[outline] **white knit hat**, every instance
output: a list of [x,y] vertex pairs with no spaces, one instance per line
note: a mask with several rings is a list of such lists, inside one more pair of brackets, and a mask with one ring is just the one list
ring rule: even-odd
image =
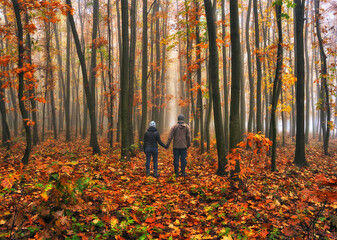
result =
[[156,123],[153,121],[152,120],[149,124],[150,127],[156,127]]

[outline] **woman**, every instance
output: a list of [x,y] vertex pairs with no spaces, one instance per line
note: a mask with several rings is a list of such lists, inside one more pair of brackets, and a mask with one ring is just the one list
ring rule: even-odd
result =
[[148,129],[144,136],[144,143],[143,145],[144,151],[146,155],[146,176],[150,176],[150,169],[151,155],[153,159],[154,169],[154,177],[158,178],[158,142],[162,147],[167,148],[167,146],[161,141],[159,132],[156,128],[156,123],[153,121],[151,121]]

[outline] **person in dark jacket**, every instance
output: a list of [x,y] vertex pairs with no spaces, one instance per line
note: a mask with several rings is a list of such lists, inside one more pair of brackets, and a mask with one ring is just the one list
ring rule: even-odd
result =
[[143,145],[144,151],[146,155],[146,175],[149,176],[150,174],[150,169],[151,155],[153,159],[154,171],[154,177],[158,177],[158,142],[162,147],[167,148],[165,144],[161,141],[159,132],[156,128],[156,123],[153,121],[151,121],[148,129],[144,136],[144,143]]
[[178,117],[178,123],[173,126],[170,131],[169,137],[166,146],[168,147],[173,139],[173,146],[174,164],[174,168],[175,174],[178,178],[179,174],[179,158],[181,162],[181,173],[184,178],[186,175],[185,169],[187,164],[186,158],[187,154],[187,150],[191,145],[191,133],[190,128],[184,121],[184,116],[185,115],[181,114]]

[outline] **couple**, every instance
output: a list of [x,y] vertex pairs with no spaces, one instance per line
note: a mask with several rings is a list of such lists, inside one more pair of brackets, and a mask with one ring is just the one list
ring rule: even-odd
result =
[[185,168],[187,163],[186,159],[187,153],[187,148],[189,148],[191,144],[191,134],[189,126],[184,122],[184,115],[180,114],[178,117],[178,123],[173,126],[170,131],[169,137],[166,145],[161,141],[159,132],[157,131],[155,122],[151,121],[149,125],[150,126],[144,136],[144,142],[143,146],[146,157],[146,175],[149,176],[150,174],[150,165],[151,157],[152,155],[154,166],[154,177],[158,177],[158,143],[163,147],[167,149],[173,139],[174,168],[175,174],[178,178],[179,172],[179,157],[181,160],[181,172],[182,176],[186,176]]

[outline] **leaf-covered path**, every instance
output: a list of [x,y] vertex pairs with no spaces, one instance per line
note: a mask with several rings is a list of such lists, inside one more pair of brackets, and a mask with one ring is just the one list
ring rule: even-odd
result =
[[159,149],[159,178],[145,177],[145,157],[143,152],[135,152],[130,162],[119,161],[119,147],[111,151],[105,142],[101,142],[102,148],[102,156],[92,156],[87,141],[79,140],[67,143],[62,141],[47,140],[34,149],[30,164],[24,168],[19,162],[23,147],[20,142],[14,145],[8,154],[3,148],[0,153],[0,238],[5,239],[175,239],[290,239],[298,237],[302,239],[336,239],[336,218],[337,213],[336,194],[336,174],[337,170],[336,153],[336,142],[331,142],[331,156],[324,156],[320,146],[308,146],[307,151],[307,158],[311,166],[300,170],[291,163],[294,158],[294,145],[288,145],[278,150],[278,173],[270,173],[269,158],[257,155],[252,151],[244,151],[242,163],[244,186],[239,188],[229,182],[228,178],[215,175],[217,162],[215,150],[202,155],[195,149],[190,149],[188,155],[187,178],[173,176],[173,164],[172,149]]

